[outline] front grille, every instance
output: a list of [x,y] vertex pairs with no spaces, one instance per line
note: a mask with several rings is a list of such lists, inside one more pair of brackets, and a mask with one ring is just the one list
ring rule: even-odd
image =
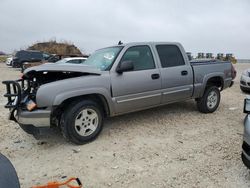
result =
[[239,82],[243,85],[246,85],[246,82],[245,81],[241,81]]
[[246,154],[250,156],[250,146],[245,142],[243,142],[242,147],[242,148]]

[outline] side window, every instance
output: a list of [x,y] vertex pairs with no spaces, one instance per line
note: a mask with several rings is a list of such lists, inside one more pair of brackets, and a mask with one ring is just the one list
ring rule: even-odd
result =
[[42,54],[43,58],[43,59],[48,60],[50,58],[50,54],[44,53]]
[[19,58],[23,60],[27,60],[29,58],[27,52],[24,51],[20,53],[20,57]]
[[79,64],[79,60],[75,59],[77,60],[70,60],[65,63]]
[[173,45],[157,45],[156,47],[158,54],[160,58],[161,64],[163,68],[167,67],[171,67],[185,65],[185,63],[182,55],[179,48],[177,46]]
[[43,58],[42,53],[38,52],[32,52],[29,54],[30,58],[31,59],[42,60]]
[[134,65],[134,71],[141,70],[154,69],[155,67],[154,59],[153,58],[150,48],[147,46],[136,46],[128,49],[123,56],[121,60],[121,62],[124,61],[132,61]]

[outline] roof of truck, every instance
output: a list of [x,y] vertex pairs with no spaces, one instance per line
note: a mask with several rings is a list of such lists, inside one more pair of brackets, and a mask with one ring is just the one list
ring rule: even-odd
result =
[[145,45],[154,44],[152,45],[161,44],[167,44],[180,45],[180,43],[178,42],[160,42],[154,41],[151,41],[147,42],[137,42],[123,43],[119,45],[120,44],[114,46],[125,46],[130,45],[128,46],[133,45]]

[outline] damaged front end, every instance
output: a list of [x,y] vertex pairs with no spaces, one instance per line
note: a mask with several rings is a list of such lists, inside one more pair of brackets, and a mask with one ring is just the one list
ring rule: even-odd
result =
[[[51,128],[52,123],[53,119],[53,107],[47,105],[37,103],[37,93],[40,87],[43,85],[62,80],[79,77],[92,74],[98,74],[98,71],[88,71],[88,68],[78,67],[74,67],[54,65],[42,65],[37,67],[33,67],[26,70],[24,72],[21,79],[13,81],[14,80],[3,81],[2,83],[6,85],[6,92],[3,96],[7,98],[8,103],[4,106],[10,110],[9,119],[18,123],[26,132],[35,136],[41,134]],[[50,95],[52,91],[48,91],[45,97]]]
[[7,97],[8,101],[6,105],[5,104],[5,108],[9,108],[11,112],[10,119],[16,121],[15,117],[14,117],[13,113],[16,109],[21,108],[26,110],[31,111],[35,108],[36,108],[35,99],[35,91],[31,86],[31,82],[28,80],[20,79],[15,81],[11,80],[3,81],[2,83],[6,85],[6,92],[3,97]]
[[11,80],[1,82],[6,85],[6,92],[3,96],[7,98],[7,103],[4,108],[8,108],[10,111],[9,115],[9,119],[18,123],[24,131],[35,136],[40,134],[48,128],[50,127],[50,110],[46,109],[38,108],[36,104],[36,93],[38,88],[36,83],[32,78],[31,80],[27,79],[23,75],[22,79],[16,80],[15,81]]

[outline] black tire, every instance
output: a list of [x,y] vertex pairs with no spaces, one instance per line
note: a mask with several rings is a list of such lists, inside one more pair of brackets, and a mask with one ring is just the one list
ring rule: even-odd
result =
[[[101,131],[103,126],[103,111],[101,107],[95,102],[91,100],[87,100],[85,99],[81,100],[75,101],[68,105],[67,109],[66,109],[61,118],[61,129],[63,134],[65,138],[74,143],[78,145],[81,145],[89,142],[92,141],[97,138],[97,137]],[[75,121],[76,119],[80,114],[83,110],[90,110],[96,113],[96,114],[98,118],[96,128],[90,135],[84,136],[77,132],[77,126],[75,126]],[[89,126],[84,124],[80,124],[79,129],[81,129],[80,127],[85,126],[83,127]],[[93,130],[89,129],[87,129],[91,132]]]
[[23,73],[25,69],[24,64],[21,64],[21,73]]
[[244,154],[242,152],[241,156],[243,164],[249,169],[250,169],[250,161],[246,158]]
[[249,93],[250,91],[250,89],[247,89],[241,86],[240,87],[241,91],[245,93]]
[[16,66],[16,64],[14,63],[12,63],[12,68],[15,68]]
[[[220,93],[219,89],[215,86],[211,86],[206,88],[204,93],[202,97],[198,99],[197,100],[197,106],[199,111],[203,113],[212,113],[218,108],[220,101]],[[214,92],[217,96],[217,100],[215,106],[210,107],[207,103],[208,101],[208,97],[211,92]]]

